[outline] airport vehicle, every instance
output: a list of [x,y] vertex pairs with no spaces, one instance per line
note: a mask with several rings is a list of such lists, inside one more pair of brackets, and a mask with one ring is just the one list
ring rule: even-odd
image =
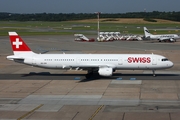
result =
[[75,38],[75,41],[88,42],[95,42],[95,39],[91,38],[90,39],[85,36],[86,35],[80,34],[74,34]]
[[177,34],[163,34],[155,35],[151,34],[147,28],[145,27],[144,26],[144,31],[145,37],[153,40],[158,40],[159,42],[164,41],[165,42],[169,41],[171,42],[175,42],[177,41],[175,40],[180,38]]
[[53,69],[66,69],[83,70],[87,70],[88,72],[86,76],[86,78],[90,78],[93,74],[97,73],[101,76],[112,76],[113,72],[116,70],[152,70],[153,72],[154,77],[155,75],[155,70],[171,68],[173,65],[173,63],[163,56],[154,54],[38,54],[33,52],[21,38],[16,32],[9,32],[10,40],[12,48],[14,55],[8,56],[7,55],[7,59],[12,60],[16,62],[38,67]]
[[113,37],[111,36],[110,36],[109,32],[101,32],[100,31],[99,36],[97,39],[98,41],[103,42],[113,41]]
[[117,40],[119,40],[119,38],[120,32],[100,32],[99,34],[99,38],[98,36],[97,40],[103,42],[101,41],[105,42]]

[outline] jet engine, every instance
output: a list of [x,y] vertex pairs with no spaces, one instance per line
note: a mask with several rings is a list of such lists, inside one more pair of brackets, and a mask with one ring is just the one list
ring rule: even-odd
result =
[[175,42],[175,39],[171,38],[170,40],[171,42]]
[[105,76],[112,76],[113,70],[113,68],[112,68],[102,67],[104,68],[99,68],[98,73],[100,74],[98,75]]

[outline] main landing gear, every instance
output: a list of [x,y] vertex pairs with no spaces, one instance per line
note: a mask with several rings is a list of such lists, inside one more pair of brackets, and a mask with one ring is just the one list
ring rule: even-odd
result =
[[85,79],[88,79],[92,77],[93,75],[93,71],[89,71],[91,72],[87,71],[89,72],[87,73],[85,77],[87,78]]
[[88,72],[85,77],[87,78],[85,79],[90,79],[96,77],[94,78],[99,78],[99,76],[98,71],[94,70],[92,70],[88,71]]
[[156,77],[155,72],[155,70],[152,70],[153,74],[153,77]]

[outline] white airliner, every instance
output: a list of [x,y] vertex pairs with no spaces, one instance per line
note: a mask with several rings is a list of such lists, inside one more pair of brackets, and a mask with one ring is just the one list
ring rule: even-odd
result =
[[75,41],[90,42],[95,42],[95,39],[91,38],[90,39],[85,36],[86,35],[80,34],[74,34],[75,38]]
[[174,64],[165,57],[160,55],[150,54],[37,54],[31,51],[31,50],[16,32],[9,32],[10,38],[10,40],[14,54],[15,55],[7,56],[7,59],[16,61],[17,62],[33,66],[45,68],[56,69],[68,69],[81,70],[85,70],[89,71],[85,78],[90,78],[93,74],[94,73],[99,73],[100,76],[112,76],[113,72],[116,70],[152,70],[153,72],[154,77],[155,75],[155,70],[171,68]]
[[158,40],[160,43],[162,41],[167,42],[165,41],[175,42],[177,38],[178,40],[180,37],[176,34],[165,34],[155,35],[151,34],[147,28],[145,26],[144,28],[144,33],[146,38],[149,38],[153,40]]

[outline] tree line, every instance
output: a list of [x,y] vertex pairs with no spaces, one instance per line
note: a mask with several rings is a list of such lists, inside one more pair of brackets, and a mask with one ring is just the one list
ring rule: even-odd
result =
[[[91,19],[95,19],[97,18],[96,14],[92,13],[57,13],[59,14],[53,13],[41,13],[27,14],[9,13],[4,12],[0,12],[0,21],[65,21],[76,20]],[[163,19],[167,20],[178,21],[180,22],[180,12],[174,12],[176,11],[170,12],[164,12],[155,11],[151,12],[138,12],[120,13],[104,13],[100,14],[100,18],[143,18],[144,20],[149,19]]]

